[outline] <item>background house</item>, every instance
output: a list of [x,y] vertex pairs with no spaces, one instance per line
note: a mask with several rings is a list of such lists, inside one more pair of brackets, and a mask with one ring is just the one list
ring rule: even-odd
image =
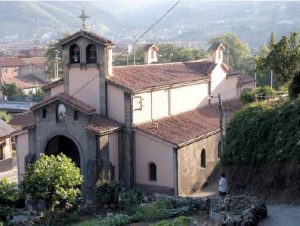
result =
[[0,172],[3,172],[9,170],[13,167],[13,157],[12,144],[11,133],[14,132],[14,129],[9,125],[1,119],[0,120]]

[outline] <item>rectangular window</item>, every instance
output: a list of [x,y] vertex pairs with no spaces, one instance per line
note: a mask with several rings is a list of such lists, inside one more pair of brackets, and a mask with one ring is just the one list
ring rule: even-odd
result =
[[76,109],[74,112],[74,121],[78,120],[79,117],[79,113]]

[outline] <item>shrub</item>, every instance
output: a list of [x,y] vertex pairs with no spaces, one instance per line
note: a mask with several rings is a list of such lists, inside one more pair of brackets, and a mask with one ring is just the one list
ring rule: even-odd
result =
[[62,204],[66,202],[74,203],[76,199],[80,194],[79,186],[80,186],[83,180],[80,174],[80,170],[71,159],[67,157],[62,153],[56,156],[52,155],[48,156],[41,153],[41,158],[34,163],[29,165],[25,172],[23,181],[21,185],[25,192],[30,195],[35,201],[40,200],[45,200],[48,207],[53,207],[58,204]]
[[13,216],[17,214],[17,210],[15,208],[7,206],[0,204],[0,221],[5,221],[3,222],[11,220]]
[[8,179],[6,178],[5,178],[0,181],[0,203],[4,205],[7,205],[13,207],[24,207],[24,198],[23,198],[21,193],[16,186],[16,183],[9,183]]
[[119,196],[122,190],[122,183],[117,181],[111,181],[103,179],[100,179],[96,184],[96,200],[99,205],[103,205],[107,204],[108,205],[114,203],[112,204],[117,204],[119,199]]
[[290,84],[289,89],[289,94],[290,98],[297,98],[299,96],[300,92],[300,71],[298,71],[294,76]]
[[182,216],[179,217],[175,219],[171,222],[170,222],[166,220],[161,221],[155,224],[150,225],[153,226],[186,226],[190,224],[191,224],[194,219],[190,217]]
[[299,150],[300,144],[299,138],[300,120],[300,99],[298,99],[281,104],[275,103],[260,102],[251,104],[237,113],[231,120],[227,128],[224,149],[221,159],[222,163],[226,165],[231,164],[252,164],[277,163],[291,160],[300,162],[300,154]]
[[140,205],[143,201],[143,195],[141,191],[134,189],[126,191],[120,193],[119,206],[119,207],[121,210],[125,210],[128,212],[133,212],[139,204]]
[[102,220],[101,220],[98,222],[100,223],[95,225],[104,226],[121,226],[126,225],[132,222],[129,216],[124,214],[113,214],[115,215],[108,216]]
[[251,103],[255,101],[256,99],[256,95],[260,94],[260,96],[258,100],[264,100],[268,97],[272,97],[275,96],[276,92],[275,91],[272,87],[268,86],[264,86],[262,87],[258,87],[251,91],[246,92],[241,94],[240,98],[241,102],[245,103]]

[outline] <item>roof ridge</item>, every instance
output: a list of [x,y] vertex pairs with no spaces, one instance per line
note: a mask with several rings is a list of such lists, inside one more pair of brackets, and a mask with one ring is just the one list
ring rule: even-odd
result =
[[208,59],[200,59],[198,60],[189,61],[179,62],[172,62],[162,63],[148,64],[132,65],[125,65],[117,66],[113,66],[113,68],[121,68],[134,67],[138,67],[155,66],[167,65],[182,64],[188,63],[205,62],[209,62],[214,63]]

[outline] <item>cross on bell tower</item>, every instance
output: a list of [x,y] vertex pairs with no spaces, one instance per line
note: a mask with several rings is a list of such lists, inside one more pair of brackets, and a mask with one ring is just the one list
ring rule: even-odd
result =
[[91,17],[87,16],[84,10],[82,10],[82,12],[80,16],[77,17],[80,18],[82,21],[82,28],[80,29],[85,30],[86,30],[85,20]]

